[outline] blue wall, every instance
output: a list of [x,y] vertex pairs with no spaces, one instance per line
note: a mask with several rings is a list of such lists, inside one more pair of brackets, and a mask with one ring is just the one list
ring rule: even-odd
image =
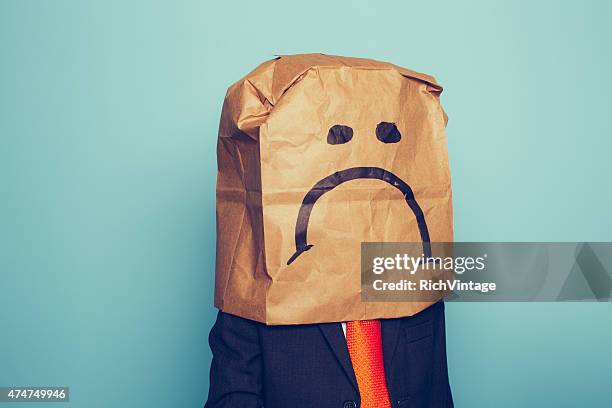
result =
[[[435,75],[445,88],[442,100],[450,118],[448,134],[453,173],[457,240],[542,241],[612,240],[612,194],[610,190],[612,138],[609,131],[612,52],[610,47],[612,7],[605,1],[461,1],[333,2],[324,0],[257,2],[2,0],[0,12],[0,385],[70,385],[73,407],[199,407],[208,388],[209,351],[206,337],[216,312],[213,308],[215,137],[225,88],[259,63],[281,53],[320,52],[382,59]],[[447,309],[449,360],[457,407],[590,407],[609,406],[612,320],[610,304],[450,304]]]

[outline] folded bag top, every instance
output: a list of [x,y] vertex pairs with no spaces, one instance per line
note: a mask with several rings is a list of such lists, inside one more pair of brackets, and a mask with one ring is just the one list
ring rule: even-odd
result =
[[312,54],[279,56],[261,65],[228,89],[222,110],[217,150],[218,167],[217,188],[217,248],[215,306],[226,312],[268,324],[300,324],[409,316],[421,311],[437,300],[406,302],[363,302],[361,298],[361,272],[360,251],[362,242],[418,242],[427,256],[431,242],[449,242],[453,240],[452,195],[445,129],[447,118],[439,102],[442,87],[432,77],[387,63],[365,59]]

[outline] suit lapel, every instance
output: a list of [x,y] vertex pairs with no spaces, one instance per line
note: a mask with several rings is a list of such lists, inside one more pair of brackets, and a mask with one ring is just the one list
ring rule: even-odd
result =
[[397,346],[399,335],[400,333],[401,319],[381,319],[381,325],[383,349],[385,371],[388,385],[392,384],[390,376],[392,363]]
[[340,323],[321,323],[319,327],[327,341],[330,347],[333,351],[339,363],[342,367],[351,383],[357,392],[359,391],[355,374],[353,369],[344,334]]

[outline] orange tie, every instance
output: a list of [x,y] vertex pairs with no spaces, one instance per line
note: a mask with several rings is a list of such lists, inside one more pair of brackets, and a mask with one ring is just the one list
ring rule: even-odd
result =
[[381,325],[379,320],[347,321],[346,328],[346,337],[348,349],[358,384],[359,391],[361,396],[361,408],[391,408],[388,392],[385,375],[382,345]]

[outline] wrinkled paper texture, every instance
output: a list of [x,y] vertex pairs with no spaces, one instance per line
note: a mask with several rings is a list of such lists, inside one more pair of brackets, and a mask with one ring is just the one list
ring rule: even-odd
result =
[[[451,185],[445,130],[446,116],[438,101],[442,89],[432,77],[386,63],[362,59],[310,54],[279,57],[263,64],[228,89],[222,112],[218,141],[216,307],[226,312],[268,324],[299,324],[410,316],[422,310],[434,302],[361,302],[360,251],[361,242],[422,242],[424,227],[417,217],[420,209],[431,242],[448,242],[453,240]],[[394,123],[402,138],[394,143],[384,143],[377,138],[377,127],[381,122]],[[328,144],[328,132],[335,124],[352,128],[352,138],[344,144]],[[413,196],[407,195],[404,183],[411,189]]]

